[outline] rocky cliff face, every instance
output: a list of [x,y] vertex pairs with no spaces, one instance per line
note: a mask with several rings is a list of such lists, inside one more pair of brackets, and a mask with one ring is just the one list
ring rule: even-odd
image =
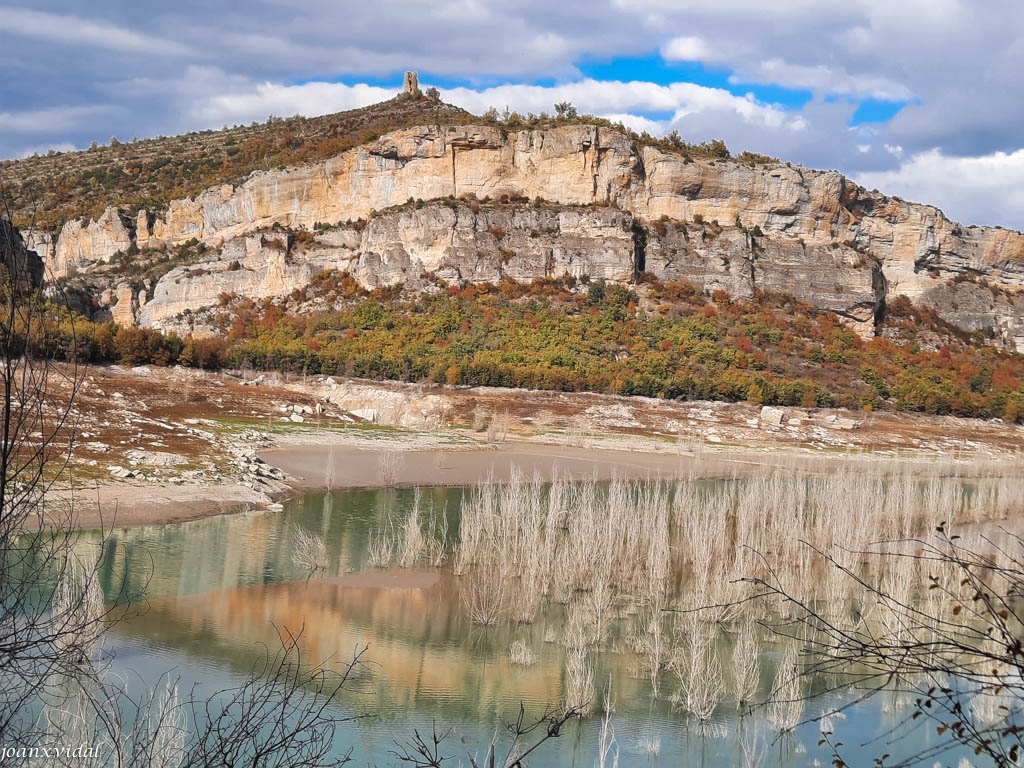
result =
[[211,260],[172,270],[156,284],[151,300],[141,302],[137,318],[142,324],[181,330],[180,315],[217,304],[222,295],[281,297],[307,285],[318,271],[325,269],[349,273],[367,288],[401,285],[411,289],[424,288],[438,277],[450,283],[520,280],[568,275],[628,283],[641,269],[663,280],[687,279],[708,290],[723,289],[735,296],[750,297],[756,289],[784,291],[839,313],[859,330],[868,333],[884,299],[884,283],[878,263],[849,248],[806,246],[796,238],[774,235],[757,237],[739,229],[706,224],[662,223],[647,229],[628,212],[617,208],[518,204],[470,204],[447,201],[404,207],[379,214],[364,226],[347,225],[316,233],[311,243],[296,245],[288,235],[273,232],[240,236],[227,241]]
[[52,261],[48,266],[54,276],[66,275],[70,268],[85,268],[95,262],[109,262],[115,253],[127,251],[132,244],[133,234],[126,224],[127,217],[116,208],[107,208],[100,217],[87,223],[79,220],[66,222],[53,246]]
[[[271,295],[323,265],[349,269],[365,286],[414,281],[424,271],[465,280],[487,280],[499,275],[520,279],[567,272],[628,281],[639,268],[667,279],[684,278],[741,295],[756,287],[795,293],[813,304],[840,312],[865,333],[885,296],[902,294],[935,307],[964,328],[991,327],[1000,341],[1024,349],[1024,324],[1018,295],[1024,284],[1024,235],[1002,229],[961,227],[930,206],[913,204],[865,191],[835,172],[818,172],[783,164],[748,166],[730,160],[690,159],[636,142],[616,130],[576,125],[511,133],[494,126],[426,127],[402,130],[318,164],[255,174],[239,187],[223,186],[174,202],[159,216],[143,210],[131,219],[111,208],[95,222],[68,222],[56,240],[50,267],[58,276],[70,266],[105,260],[134,242],[141,247],[181,243],[194,238],[216,248],[242,249],[248,275],[224,276],[223,281],[253,295]],[[365,231],[340,229],[318,239],[305,264],[283,261],[247,236],[274,224],[312,230],[317,223],[342,222],[370,218]],[[140,322],[159,322],[157,307],[191,307],[210,298],[204,275],[175,275],[177,289],[159,285]],[[479,215],[463,207],[435,205],[375,215],[411,200],[468,197],[541,200],[566,207],[563,211],[516,206]]]
[[317,272],[324,269],[348,272],[367,288],[403,285],[413,289],[425,286],[436,277],[451,282],[496,282],[502,279],[529,280],[537,276],[586,275],[613,281],[628,281],[633,277],[634,239],[632,215],[621,210],[597,208],[537,208],[519,205],[497,207],[438,202],[395,210],[374,217],[366,226],[345,225],[316,234],[312,243],[296,245],[288,235],[273,232],[240,236],[227,241],[212,260],[172,270],[155,285],[152,298],[139,309],[138,321],[147,326],[178,327],[173,321],[185,310],[195,311],[216,304],[222,294],[281,297],[307,285]]

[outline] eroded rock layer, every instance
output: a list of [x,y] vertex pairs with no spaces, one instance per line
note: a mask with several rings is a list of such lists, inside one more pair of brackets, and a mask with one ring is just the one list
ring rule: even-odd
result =
[[[749,166],[730,160],[690,158],[642,144],[613,129],[581,124],[510,133],[496,126],[424,127],[402,130],[323,162],[301,167],[253,174],[243,185],[212,188],[194,198],[175,200],[164,213],[107,211],[96,222],[69,221],[56,238],[34,240],[55,275],[110,259],[119,251],[184,243],[194,238],[221,252],[204,274],[168,273],[138,313],[138,322],[155,325],[185,309],[196,309],[225,291],[258,297],[288,292],[322,268],[346,269],[366,286],[416,282],[425,272],[449,279],[476,281],[508,277],[521,280],[566,273],[628,281],[641,269],[664,279],[685,278],[741,296],[757,288],[793,293],[815,305],[839,312],[866,334],[885,296],[903,295],[933,307],[966,330],[991,329],[995,341],[1024,350],[1024,322],[1020,296],[1024,281],[1024,235],[1003,229],[959,226],[936,209],[865,191],[836,172],[818,172],[780,163]],[[366,228],[340,226],[320,234],[301,256],[253,234],[276,225],[305,230],[367,218]],[[412,200],[459,199],[544,200],[538,207],[519,204],[478,211],[455,203],[388,210]],[[241,267],[228,274],[227,265],[237,261]]]

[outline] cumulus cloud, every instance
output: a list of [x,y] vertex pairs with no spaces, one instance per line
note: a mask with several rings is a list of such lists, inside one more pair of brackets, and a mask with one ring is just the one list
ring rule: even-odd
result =
[[269,115],[287,116],[298,114],[310,117],[357,108],[380,102],[393,97],[396,90],[362,84],[352,85],[319,82],[292,86],[269,83],[256,84],[250,91],[215,95],[191,108],[192,113],[200,123],[211,125],[223,123],[242,123],[265,118]]
[[793,89],[805,89],[824,94],[866,97],[890,101],[907,101],[914,95],[907,87],[886,77],[870,75],[851,75],[842,67],[835,68],[824,65],[805,66],[791,64],[780,58],[775,58],[750,66],[744,66],[730,77],[730,82],[774,84]]
[[[491,107],[527,113],[553,113],[554,103],[571,101],[581,113],[593,114],[655,133],[664,133],[672,123],[690,115],[712,112],[755,125],[797,131],[807,126],[804,119],[775,106],[762,104],[750,96],[737,96],[725,90],[686,83],[663,85],[647,82],[626,82],[586,79],[575,82],[550,86],[511,84],[479,89],[460,87],[440,89],[442,99],[480,115]],[[395,96],[396,88],[316,82],[288,86],[272,83],[224,84],[231,92],[201,95],[206,88],[196,85],[196,80],[217,81],[210,73],[194,72],[188,86],[180,85],[180,92],[188,96],[190,114],[205,125],[242,122],[265,118],[268,114],[314,116],[375,103]],[[662,113],[668,116],[660,120],[646,117],[652,113]]]
[[700,37],[690,36],[673,38],[661,48],[661,56],[667,61],[712,62],[720,61],[724,58],[722,50],[713,47]]
[[103,106],[83,106],[81,107],[57,107],[16,112],[0,112],[0,130],[14,133],[33,134],[57,134],[68,130],[79,124],[84,118],[97,116],[110,109]]
[[760,103],[750,96],[737,96],[725,90],[686,83],[663,85],[647,82],[601,81],[587,79],[576,82],[553,86],[506,85],[478,90],[459,88],[441,90],[444,98],[478,114],[492,105],[500,109],[506,105],[521,112],[551,112],[555,102],[571,101],[581,113],[589,113],[614,119],[634,120],[650,113],[667,113],[672,116],[664,121],[647,120],[646,125],[667,127],[672,122],[688,115],[707,112],[726,113],[745,122],[775,128],[782,127],[799,131],[804,125],[802,118],[770,105]]
[[[966,0],[789,0],[783,3],[743,0],[623,0],[595,4],[586,0],[394,0],[372,4],[343,0],[269,0],[247,5],[186,0],[162,7],[159,15],[142,12],[133,0],[107,0],[100,6],[70,5],[64,0],[1,0],[0,17],[6,35],[0,54],[8,75],[0,85],[0,158],[50,143],[83,146],[114,134],[147,136],[263,119],[268,115],[317,114],[356,107],[392,95],[404,69],[418,69],[425,84],[434,79],[447,99],[478,113],[490,106],[528,112],[550,111],[556,101],[570,100],[579,108],[656,134],[677,128],[691,142],[723,137],[734,150],[751,149],[815,167],[835,168],[853,176],[894,173],[893,182],[913,176],[917,198],[942,200],[951,216],[978,219],[986,205],[949,192],[942,165],[920,161],[935,147],[943,158],[1013,158],[1024,144],[1019,127],[1024,120],[1018,73],[1024,70],[1024,5],[1017,0],[991,0],[982,12]],[[869,99],[908,104],[892,118],[885,112],[871,125],[850,126],[859,103]],[[999,215],[1018,227],[1024,215],[995,200],[985,221]],[[626,59],[648,65],[618,75],[614,62]],[[595,63],[602,66],[600,77],[583,77]],[[926,174],[937,173],[930,194]]]
[[66,142],[63,143],[27,146],[16,151],[12,156],[17,159],[46,154],[51,151],[60,153],[76,151],[81,148]]
[[1000,152],[978,157],[949,157],[936,148],[915,155],[895,170],[857,174],[856,181],[867,188],[876,188],[885,193],[935,205],[966,223],[995,225],[1001,224],[1024,230],[1024,148],[1008,154]]

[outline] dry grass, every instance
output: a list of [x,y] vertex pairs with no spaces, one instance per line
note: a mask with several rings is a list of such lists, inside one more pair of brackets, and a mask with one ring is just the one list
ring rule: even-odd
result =
[[405,458],[403,452],[398,450],[389,449],[381,453],[378,459],[378,477],[381,484],[385,487],[391,487],[395,486],[397,482],[405,463]]
[[564,694],[563,709],[576,708],[582,716],[587,716],[591,713],[595,694],[592,665],[587,650],[583,649],[569,649],[565,655]]
[[680,633],[683,641],[671,663],[672,670],[677,676],[681,690],[678,700],[691,715],[702,723],[709,722],[725,692],[724,678],[715,645],[715,635],[710,624],[701,621],[697,614],[685,614]]
[[413,507],[401,528],[398,549],[398,555],[399,565],[404,568],[412,567],[424,557],[427,549],[427,542],[422,532],[420,518],[420,493],[418,489],[415,491]]
[[377,531],[370,535],[367,546],[367,558],[371,567],[383,569],[389,567],[394,556],[395,547],[394,538],[386,531]]
[[787,733],[793,731],[800,722],[803,714],[804,703],[799,672],[797,665],[797,656],[795,650],[789,648],[782,658],[778,666],[766,712],[766,718],[772,729],[778,733]]
[[[707,723],[725,695],[725,678],[714,640],[722,623],[737,633],[730,660],[730,694],[741,707],[757,700],[760,660],[753,622],[766,617],[764,601],[743,601],[753,588],[749,579],[776,580],[788,594],[802,596],[837,623],[867,621],[896,637],[906,624],[905,606],[927,598],[920,589],[923,576],[912,558],[887,556],[874,542],[922,537],[941,522],[968,523],[1019,513],[1024,505],[1024,476],[964,478],[920,475],[899,464],[888,474],[865,472],[857,464],[853,470],[821,474],[799,469],[723,482],[568,482],[560,477],[547,487],[538,480],[515,475],[510,483],[481,485],[464,500],[459,543],[454,552],[454,572],[462,577],[464,606],[474,623],[533,622],[544,604],[563,604],[567,615],[560,639],[567,653],[567,691],[586,691],[582,669],[595,650],[604,646],[624,608],[635,616],[625,643],[638,658],[638,671],[657,698],[668,671],[678,680],[678,700],[700,723]],[[802,713],[794,656],[781,662],[767,712],[774,729],[790,730]],[[894,599],[883,601],[861,590],[834,563],[881,585]],[[681,609],[689,619],[671,629],[666,617]],[[973,470],[983,474],[995,469],[975,464]]]
[[505,617],[507,608],[504,598],[504,583],[491,575],[475,569],[466,574],[461,584],[460,595],[463,609],[473,623],[483,626],[494,626]]
[[329,564],[325,543],[320,536],[309,532],[303,528],[296,525],[293,530],[292,545],[293,543],[292,560],[293,564],[305,571],[313,572],[327,569]]
[[601,726],[598,749],[598,758],[595,768],[618,768],[619,758],[619,750],[616,742],[614,730],[611,721],[611,714],[613,710],[613,700],[611,694],[611,680],[609,676],[608,685],[606,689],[603,704],[604,715]]
[[507,411],[500,416],[492,416],[487,425],[485,436],[486,442],[493,444],[506,442],[508,438],[510,423],[510,418]]
[[759,658],[760,654],[754,631],[754,624],[748,620],[742,625],[734,647],[731,659],[734,693],[738,706],[753,703],[757,694],[760,672]]
[[579,420],[574,420],[565,432],[565,444],[570,447],[578,448],[582,448],[587,446],[589,442],[587,431]]
[[87,662],[94,652],[105,630],[105,617],[104,596],[98,581],[98,569],[88,567],[76,556],[72,555],[68,560],[54,593],[51,605],[51,622],[58,647],[64,652],[75,655],[74,663]]

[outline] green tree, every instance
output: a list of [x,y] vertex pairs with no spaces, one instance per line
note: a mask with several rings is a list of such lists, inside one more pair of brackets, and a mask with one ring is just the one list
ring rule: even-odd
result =
[[570,101],[564,101],[554,104],[557,117],[561,119],[573,119],[577,117],[577,109]]

